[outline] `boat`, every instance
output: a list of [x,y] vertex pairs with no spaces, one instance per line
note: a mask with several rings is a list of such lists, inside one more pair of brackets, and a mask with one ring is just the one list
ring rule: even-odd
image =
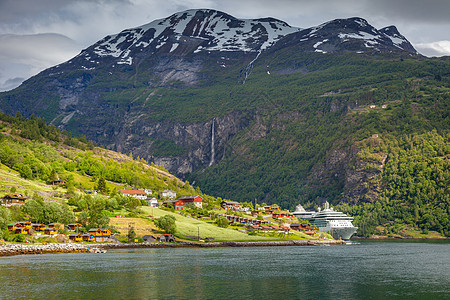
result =
[[320,232],[329,232],[335,240],[336,239],[349,240],[353,234],[357,231],[358,227],[353,226],[352,222],[353,218],[341,212],[337,211],[330,207],[329,203],[325,201],[325,205],[323,210],[320,209],[316,212],[306,212],[301,205],[297,205],[295,213],[292,213],[302,219],[309,220],[311,224],[316,226]]

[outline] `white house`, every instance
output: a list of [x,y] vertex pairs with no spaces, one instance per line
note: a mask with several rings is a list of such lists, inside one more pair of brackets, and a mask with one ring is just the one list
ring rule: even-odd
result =
[[149,194],[149,193],[145,191],[150,191],[150,196],[151,194],[151,190],[135,189],[119,189],[119,193],[120,191],[124,197],[125,196],[134,197],[134,198],[146,200]]
[[148,206],[155,207],[159,207],[158,201],[157,198],[153,197],[149,198],[146,199]]
[[160,192],[160,198],[163,199],[167,199],[172,200],[176,198],[176,192],[175,192],[172,190],[164,190]]

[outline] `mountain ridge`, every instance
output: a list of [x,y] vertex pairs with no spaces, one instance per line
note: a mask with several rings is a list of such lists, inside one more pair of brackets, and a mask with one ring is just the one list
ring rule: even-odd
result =
[[[254,200],[281,203],[287,207],[299,202],[320,201],[327,198],[351,202],[372,201],[363,195],[368,190],[362,187],[374,174],[360,170],[357,174],[349,167],[357,153],[353,144],[374,134],[379,134],[405,127],[418,131],[436,129],[443,120],[436,115],[445,109],[446,101],[432,102],[433,97],[445,99],[448,61],[444,59],[427,59],[418,54],[406,39],[392,26],[378,30],[361,18],[337,19],[308,29],[294,29],[282,21],[266,18],[243,21],[221,12],[206,10],[193,10],[176,14],[139,27],[106,37],[88,48],[70,61],[44,71],[13,91],[0,94],[0,109],[13,115],[18,109],[25,116],[35,114],[46,118],[51,123],[76,135],[83,134],[99,143],[125,153],[131,152],[149,161],[165,165],[170,171],[199,185],[216,195],[243,201]],[[421,123],[414,129],[401,119],[403,112],[414,111]],[[235,43],[226,44],[230,37],[217,34],[226,29],[235,33],[241,30]],[[282,36],[272,45],[270,37],[281,28],[292,32]],[[378,118],[393,124],[391,128],[369,123],[366,119]],[[390,109],[369,109],[373,105],[379,108],[384,105]],[[220,44],[228,51],[215,51]],[[435,112],[430,111],[430,105],[437,107]],[[239,177],[244,183],[235,182]]]

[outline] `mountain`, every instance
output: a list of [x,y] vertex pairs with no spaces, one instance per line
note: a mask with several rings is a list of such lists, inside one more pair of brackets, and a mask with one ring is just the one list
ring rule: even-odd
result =
[[[0,110],[13,115],[19,110],[25,117],[33,114],[43,117],[50,123],[75,135],[83,135],[112,149],[151,161],[190,181],[210,194],[236,200],[275,203],[292,208],[299,202],[314,205],[327,199],[334,203],[372,203],[400,195],[395,191],[410,188],[397,182],[392,196],[384,194],[385,187],[395,183],[395,176],[383,177],[384,171],[391,162],[390,155],[408,150],[398,142],[436,130],[437,135],[448,141],[449,58],[423,58],[394,26],[377,29],[361,18],[338,19],[310,28],[297,28],[272,18],[241,20],[222,12],[211,10],[188,10],[148,24],[108,36],[86,49],[69,61],[46,70],[28,80],[15,90],[0,94]],[[442,160],[448,150],[438,150],[436,156],[427,157],[424,168],[431,166],[433,159]],[[383,150],[369,148],[382,141]],[[446,164],[437,164],[436,171],[445,169]],[[432,184],[440,191],[439,181]]]

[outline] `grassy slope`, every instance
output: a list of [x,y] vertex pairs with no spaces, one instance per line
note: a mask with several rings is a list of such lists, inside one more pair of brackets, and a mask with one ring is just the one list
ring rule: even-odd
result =
[[177,236],[197,236],[200,231],[200,238],[213,237],[215,241],[256,241],[279,240],[276,238],[257,236],[251,236],[233,229],[227,228],[220,228],[214,225],[202,221],[187,217],[178,214],[155,208],[145,207],[140,207],[143,211],[158,218],[165,215],[172,215],[176,218],[177,232]]

